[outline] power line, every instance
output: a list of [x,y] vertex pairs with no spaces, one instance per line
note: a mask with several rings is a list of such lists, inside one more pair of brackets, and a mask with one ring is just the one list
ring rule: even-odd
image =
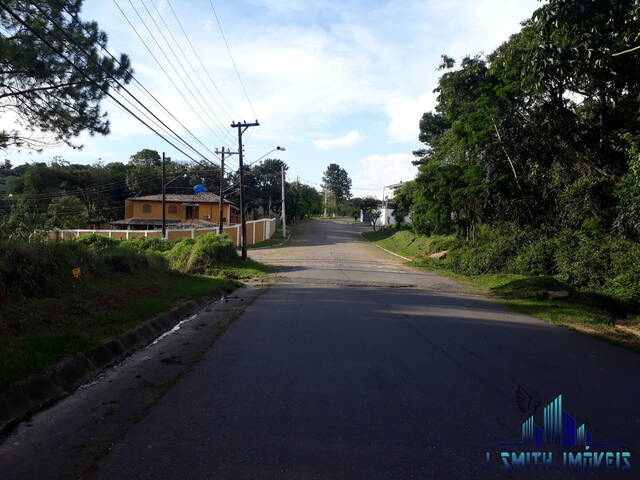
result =
[[[202,68],[216,90],[222,99],[230,109],[232,113],[235,113],[233,106],[229,103],[218,87],[208,70],[204,64],[192,43],[187,33],[183,27],[172,5],[171,0],[166,0],[168,5],[182,32],[199,62]],[[225,114],[229,115],[229,112],[225,110]]]
[[[221,142],[225,143],[225,140],[215,131],[186,97],[180,88],[174,81],[143,38],[116,0],[112,0],[136,35],[138,37],[159,67],[172,84],[176,90],[182,97],[190,108],[198,117],[203,123]],[[158,48],[177,76],[184,85],[191,96],[193,96],[197,104],[197,100],[182,77],[166,54],[142,17],[131,1],[129,1],[134,11]]]
[[[38,5],[34,4],[34,6],[47,20],[51,22],[53,26],[62,32],[69,42],[76,50],[81,52],[106,74],[111,81],[115,82],[118,87],[122,89],[141,106],[152,115],[155,119],[153,119],[128,99],[116,88],[113,89],[124,100],[148,120],[164,131],[168,135],[180,142],[200,156],[206,161],[210,161],[196,149],[187,142],[170,127],[168,126],[160,119],[145,105],[122,84],[119,80],[109,73],[99,64],[97,60],[93,59],[89,52],[77,45],[66,31],[41,9]],[[37,20],[43,27],[46,26]]]
[[32,27],[21,18],[14,10],[7,6],[4,2],[0,1],[0,7],[4,10],[19,23],[44,43],[56,54],[62,58],[85,78],[94,85],[106,95],[113,99],[116,103],[140,122],[173,147],[178,151],[195,162],[200,163],[169,140],[148,124],[125,106],[111,94],[108,90],[93,79],[81,68],[76,65],[70,58],[54,46],[51,42],[41,35]]
[[253,114],[254,118],[258,118],[254,108],[238,69],[230,48],[229,44],[224,33],[222,26],[216,11],[212,0],[209,0],[209,3],[213,12],[220,32],[223,39],[234,69],[245,96]]
[[[181,60],[179,55],[176,54],[167,38],[155,20],[154,16],[148,8],[144,0],[140,0],[140,2],[165,42],[171,53],[172,53],[185,76],[189,81],[194,90],[207,107],[211,113],[211,115],[208,114],[206,110],[198,100],[198,103],[203,111],[216,126],[220,128],[230,139],[231,137],[227,130],[220,127],[220,125],[225,125],[225,122],[221,121],[211,106],[186,70]],[[173,35],[170,28],[166,23],[161,13],[154,4],[153,4],[159,18],[165,27],[181,54],[184,59],[190,67],[195,76],[199,78],[196,72],[184,51]]]
[[[187,127],[170,111],[166,108],[162,102],[154,95],[131,73],[131,78],[146,95],[149,98],[157,104],[174,120],[197,142],[213,155],[217,158],[216,154],[208,147]],[[58,0],[55,0],[58,5],[77,22],[86,33],[91,34],[79,18],[67,9],[67,7]],[[121,66],[121,62],[107,49],[105,45],[98,41],[95,41],[107,55],[119,65]]]

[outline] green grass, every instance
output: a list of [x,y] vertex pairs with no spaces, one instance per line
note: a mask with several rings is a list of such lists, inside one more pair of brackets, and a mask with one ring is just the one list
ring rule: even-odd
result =
[[[505,273],[476,275],[464,275],[453,271],[437,260],[428,258],[429,254],[444,250],[456,249],[462,243],[453,236],[438,235],[430,237],[415,236],[411,230],[390,228],[380,231],[363,233],[366,239],[391,251],[414,259],[406,265],[443,275],[465,283],[473,290],[480,293],[488,294],[500,303],[509,307],[516,311],[533,316],[554,324],[584,332],[605,340],[619,344],[640,352],[640,337],[618,327],[636,327],[640,335],[640,315],[627,316],[618,303],[602,296],[580,291],[552,276],[531,276]],[[565,290],[571,293],[567,300],[547,300],[547,292]]]
[[160,313],[168,310],[181,300],[195,299],[211,294],[219,287],[231,292],[241,284],[233,279],[194,275],[183,275],[169,272],[163,273],[154,271],[128,275],[122,274],[80,279],[72,290],[55,298],[31,298],[27,301],[21,300],[5,301],[0,315],[0,391],[4,391],[12,384],[34,373],[42,372],[46,367],[68,356],[72,356],[88,350],[102,341],[120,334]]
[[436,235],[428,237],[416,236],[410,229],[405,227],[397,228],[394,227],[381,230],[364,232],[363,234],[366,239],[381,246],[401,255],[408,257],[420,257],[441,251],[453,249],[459,246],[461,242],[457,239],[455,235]]
[[244,280],[242,279],[260,278],[270,273],[275,272],[274,268],[248,258],[245,262],[239,259],[218,264],[212,269],[210,269],[209,273],[215,276],[219,276],[234,279]]

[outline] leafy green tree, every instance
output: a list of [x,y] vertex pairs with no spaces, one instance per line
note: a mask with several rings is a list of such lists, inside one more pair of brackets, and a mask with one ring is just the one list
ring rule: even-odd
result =
[[290,220],[303,219],[322,212],[322,196],[314,187],[297,182],[287,183],[286,190],[286,198],[287,204],[286,208],[287,216]]
[[155,150],[147,149],[142,149],[131,156],[129,161],[130,165],[137,167],[142,166],[160,167],[162,163],[162,158],[160,154]]
[[[27,2],[8,0],[7,4],[39,35],[33,33],[5,11],[0,12],[0,24],[4,33],[0,38],[0,107],[4,111],[12,111],[17,117],[17,129],[0,131],[0,148],[21,147],[39,150],[48,145],[63,142],[74,147],[72,140],[84,131],[105,135],[109,133],[109,122],[99,106],[106,95],[96,84],[105,90],[118,89],[109,78],[114,77],[124,84],[130,81],[131,71],[129,57],[121,54],[118,64],[109,56],[102,53],[101,45],[106,47],[108,35],[99,29],[96,22],[83,22],[78,17],[83,0],[61,0],[53,2],[42,0]],[[89,81],[63,58],[50,49],[37,35],[45,37],[75,64],[82,67],[95,83]],[[67,35],[73,39],[74,47],[70,44]],[[61,28],[52,28],[53,22]]]
[[331,193],[335,196],[335,200],[339,203],[350,198],[351,198],[351,190],[352,182],[345,169],[336,164],[330,164],[327,168],[323,176],[323,188]]
[[88,212],[81,200],[76,197],[69,196],[59,197],[50,202],[47,213],[50,215],[50,225],[59,228],[78,228],[86,226],[88,218]]

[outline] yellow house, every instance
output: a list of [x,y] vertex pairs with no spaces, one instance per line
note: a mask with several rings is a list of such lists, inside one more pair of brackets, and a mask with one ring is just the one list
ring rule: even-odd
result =
[[[165,194],[165,210],[166,226],[174,228],[200,228],[218,225],[219,219],[219,213],[220,197],[210,192],[204,192],[195,194]],[[125,219],[112,222],[113,227],[131,229],[151,229],[160,228],[162,224],[162,194],[128,198],[125,202]],[[239,223],[239,209],[232,203],[224,200],[222,225],[229,225]]]

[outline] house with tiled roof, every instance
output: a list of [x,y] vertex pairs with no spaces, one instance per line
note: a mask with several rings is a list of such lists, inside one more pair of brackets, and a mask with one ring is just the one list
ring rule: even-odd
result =
[[[210,192],[191,194],[165,194],[165,209],[166,225],[171,228],[204,228],[216,226],[219,222],[219,214],[220,196]],[[125,219],[111,222],[112,227],[120,229],[143,230],[162,228],[162,194],[157,194],[130,198],[125,200]],[[239,210],[236,205],[224,199],[222,225],[236,224],[239,220]]]

